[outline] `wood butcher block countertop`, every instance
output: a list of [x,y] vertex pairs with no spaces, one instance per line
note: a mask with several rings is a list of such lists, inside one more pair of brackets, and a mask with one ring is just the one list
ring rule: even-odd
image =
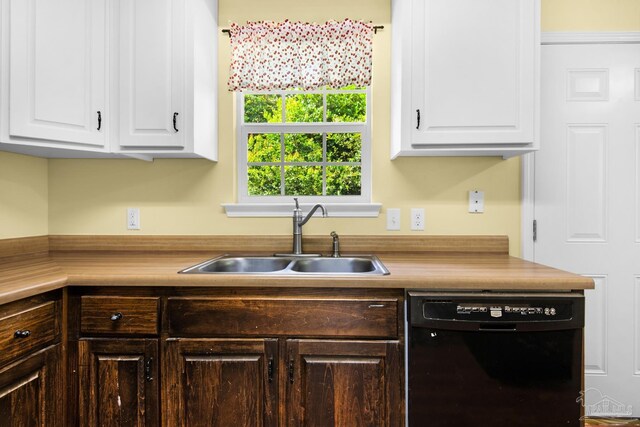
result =
[[[270,287],[381,288],[543,291],[564,291],[590,289],[595,285],[591,279],[509,256],[507,236],[345,236],[340,239],[343,254],[376,254],[392,274],[385,276],[327,276],[321,277],[297,276],[206,274],[177,274],[181,270],[224,253],[263,254],[288,251],[291,240],[289,236],[135,236],[45,236],[23,239],[0,240],[0,304],[67,286],[89,286]],[[332,240],[327,236],[311,236],[304,239],[305,252],[329,253]]]

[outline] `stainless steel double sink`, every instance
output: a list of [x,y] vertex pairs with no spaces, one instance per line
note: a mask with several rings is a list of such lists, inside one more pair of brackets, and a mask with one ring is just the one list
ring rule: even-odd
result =
[[193,274],[246,274],[269,275],[285,275],[289,276],[306,275],[388,275],[389,271],[376,256],[370,255],[347,256],[341,257],[303,257],[289,256],[285,257],[277,256],[243,256],[225,255],[204,262],[180,271],[180,273]]

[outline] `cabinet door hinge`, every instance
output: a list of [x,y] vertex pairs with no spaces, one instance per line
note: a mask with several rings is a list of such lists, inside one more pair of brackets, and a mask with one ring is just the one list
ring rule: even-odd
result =
[[274,378],[274,361],[273,357],[270,357],[268,361],[267,369],[268,381],[270,383],[272,383]]
[[144,372],[145,370],[145,378],[147,382],[152,382],[153,380],[152,371],[152,367],[153,359],[154,358],[150,357],[145,360]]
[[533,241],[536,242],[537,240],[537,220],[533,220],[533,224],[532,228],[533,234]]
[[289,381],[292,385],[294,382],[295,378],[294,363],[294,359],[290,359],[289,362],[288,371]]

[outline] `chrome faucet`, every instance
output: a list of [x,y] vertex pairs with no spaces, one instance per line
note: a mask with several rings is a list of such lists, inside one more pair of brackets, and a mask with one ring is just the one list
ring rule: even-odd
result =
[[295,204],[295,208],[293,211],[293,242],[292,255],[303,255],[302,244],[302,227],[306,224],[316,211],[318,209],[322,209],[323,217],[327,217],[327,212],[322,204],[318,204],[314,205],[309,213],[303,218],[302,210],[299,205],[297,198],[294,198]]

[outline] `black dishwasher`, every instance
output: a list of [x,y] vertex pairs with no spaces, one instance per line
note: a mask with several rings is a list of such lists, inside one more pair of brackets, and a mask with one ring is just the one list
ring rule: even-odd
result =
[[577,293],[456,293],[408,291],[408,419],[410,427],[476,427],[480,426],[505,427],[530,427],[580,426],[581,408],[577,401],[582,385],[582,330],[584,323],[584,296]]

